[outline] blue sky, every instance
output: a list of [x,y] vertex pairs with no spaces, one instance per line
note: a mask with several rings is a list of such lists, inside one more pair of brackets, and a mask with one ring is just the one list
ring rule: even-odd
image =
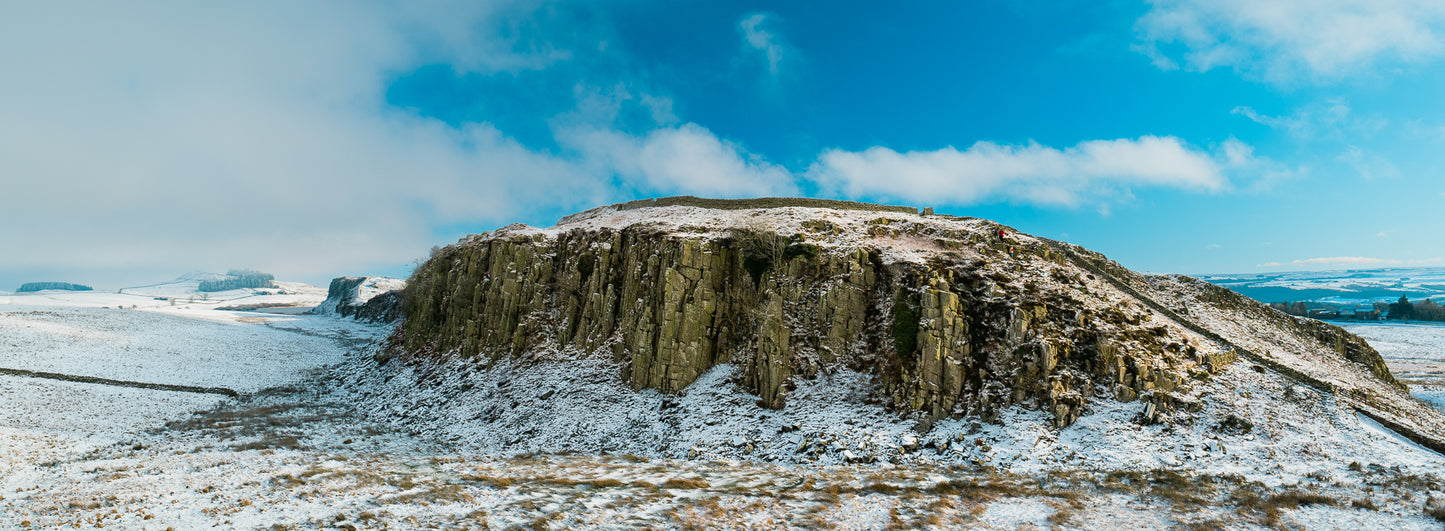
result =
[[1176,0],[1148,2],[901,2],[626,2],[327,3],[9,5],[0,9],[0,187],[6,206],[0,212],[0,290],[30,279],[87,282],[110,287],[172,277],[186,271],[254,267],[314,283],[339,274],[403,274],[429,247],[516,221],[545,226],[571,211],[643,197],[685,194],[720,197],[799,195],[930,206],[943,213],[984,217],[1098,250],[1132,268],[1151,272],[1214,273],[1443,265],[1445,184],[1438,170],[1445,133],[1445,7],[1435,2]]

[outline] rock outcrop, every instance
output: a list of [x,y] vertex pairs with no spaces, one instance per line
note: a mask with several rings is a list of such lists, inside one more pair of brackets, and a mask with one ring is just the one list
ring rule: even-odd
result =
[[[876,375],[886,395],[878,398],[927,422],[956,414],[992,418],[1004,407],[1020,404],[1053,413],[1058,426],[1068,425],[1086,410],[1089,399],[1147,400],[1160,415],[1197,408],[1177,392],[1236,361],[1235,348],[1196,332],[1099,277],[1112,274],[1145,286],[1149,282],[1110,261],[1096,276],[1065,257],[1082,249],[1023,235],[987,220],[919,215],[909,208],[804,200],[791,207],[787,200],[734,201],[672,198],[605,207],[573,216],[545,231],[517,225],[469,238],[440,250],[415,273],[402,301],[406,319],[393,343],[406,357],[471,357],[484,366],[503,357],[610,356],[632,388],[680,392],[712,366],[726,362],[740,367],[740,383],[769,407],[781,407],[798,378],[813,378],[841,367]],[[1389,378],[1378,355],[1360,340],[1336,328],[1320,325],[1345,358]]]
[[329,285],[327,299],[312,312],[320,314],[332,314],[371,322],[388,323],[401,319],[402,299],[402,290],[406,285],[405,281],[383,277],[339,277],[333,279]]

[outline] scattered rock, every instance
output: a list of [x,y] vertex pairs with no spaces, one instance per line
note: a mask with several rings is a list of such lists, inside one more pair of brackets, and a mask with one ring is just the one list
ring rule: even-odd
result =
[[899,446],[906,451],[911,452],[917,449],[918,445],[918,439],[916,435],[910,433],[906,433],[900,437]]

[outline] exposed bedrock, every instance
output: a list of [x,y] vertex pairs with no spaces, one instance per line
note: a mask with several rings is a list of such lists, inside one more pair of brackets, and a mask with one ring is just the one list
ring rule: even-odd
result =
[[311,312],[319,314],[334,314],[339,316],[380,323],[389,323],[401,318],[403,281],[381,277],[337,277],[332,280],[329,286],[327,299]]
[[[717,363],[735,363],[743,376],[738,383],[757,395],[764,407],[781,407],[794,381],[842,367],[877,375],[891,407],[912,411],[925,422],[952,415],[975,414],[992,420],[1003,407],[1019,404],[1051,411],[1060,427],[1076,420],[1091,397],[1127,401],[1145,399],[1167,409],[1196,407],[1173,398],[1177,390],[1234,362],[1234,355],[1176,326],[1161,326],[1142,305],[1114,304],[1100,297],[1098,283],[1043,244],[1019,247],[1017,260],[1008,258],[983,230],[927,233],[940,250],[926,261],[886,261],[876,246],[815,245],[816,233],[785,237],[770,232],[737,228],[705,234],[659,230],[640,223],[622,228],[591,228],[566,231],[502,231],[443,248],[416,271],[404,295],[404,319],[393,345],[413,357],[469,357],[484,365],[501,358],[556,354],[609,356],[620,365],[622,378],[635,388],[679,392]],[[889,237],[920,228],[903,220],[881,218],[867,231]]]

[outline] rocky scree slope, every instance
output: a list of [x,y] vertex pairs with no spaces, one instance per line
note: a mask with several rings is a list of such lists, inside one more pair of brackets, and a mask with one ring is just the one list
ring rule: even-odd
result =
[[[404,321],[379,359],[409,364],[468,361],[478,370],[557,359],[586,359],[614,364],[618,378],[634,389],[678,394],[716,365],[734,366],[733,379],[765,408],[781,409],[801,383],[843,372],[869,374],[878,386],[867,397],[915,419],[921,432],[942,418],[972,416],[993,422],[1005,408],[1020,406],[1050,414],[1056,427],[1066,427],[1088,412],[1092,401],[1146,401],[1143,423],[1199,411],[1190,388],[1235,363],[1241,353],[1259,357],[1251,337],[1288,337],[1297,356],[1274,356],[1264,369],[1332,375],[1329,391],[1365,398],[1351,403],[1419,440],[1445,440],[1429,428],[1439,413],[1415,407],[1368,344],[1336,327],[1272,315],[1270,309],[1237,297],[1206,312],[1193,301],[1229,299],[1228,291],[1174,277],[1143,277],[1084,249],[1021,234],[987,220],[917,214],[913,209],[815,200],[709,200],[670,198],[605,207],[575,215],[546,230],[514,225],[442,248],[415,272],[403,297]],[[1193,297],[1180,297],[1167,287],[1187,284]],[[1225,323],[1244,323],[1222,331],[1212,329]]]

